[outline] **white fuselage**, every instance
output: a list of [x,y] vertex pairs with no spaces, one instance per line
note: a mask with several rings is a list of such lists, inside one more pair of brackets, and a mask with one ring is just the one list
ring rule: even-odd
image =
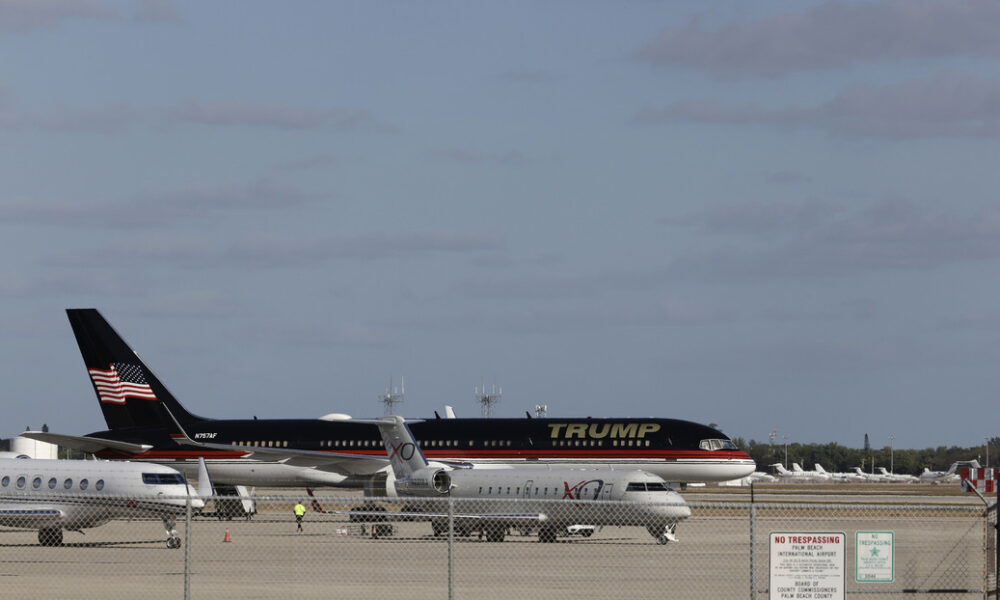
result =
[[160,465],[114,461],[35,459],[0,459],[0,522],[3,526],[33,529],[80,529],[98,526],[114,518],[129,518],[141,516],[161,516],[182,513],[189,501],[194,509],[203,508],[204,502],[196,496],[188,497],[190,490],[182,475],[173,469]]
[[[481,469],[450,470],[451,483],[450,496],[456,500],[456,511],[475,512],[484,516],[535,513],[544,516],[544,522],[551,526],[563,526],[578,523],[621,526],[632,525],[644,526],[673,524],[690,516],[690,509],[681,496],[670,488],[659,476],[637,470],[581,469]],[[614,503],[627,503],[627,509],[616,509]]]

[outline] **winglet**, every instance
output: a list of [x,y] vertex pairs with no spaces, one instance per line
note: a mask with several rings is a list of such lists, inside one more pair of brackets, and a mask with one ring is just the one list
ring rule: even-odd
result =
[[198,496],[203,499],[207,499],[215,495],[214,492],[213,486],[210,479],[204,457],[198,456],[198,475],[197,488]]

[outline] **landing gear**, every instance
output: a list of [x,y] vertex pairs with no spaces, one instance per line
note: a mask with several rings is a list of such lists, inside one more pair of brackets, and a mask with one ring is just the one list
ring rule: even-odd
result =
[[61,528],[47,528],[38,530],[38,537],[39,543],[43,546],[60,546],[63,542],[63,533]]
[[557,538],[557,530],[552,527],[543,527],[539,529],[539,541],[543,543],[552,543],[556,542]]
[[676,523],[671,523],[664,526],[659,526],[651,525],[647,527],[647,531],[655,538],[657,543],[661,545],[667,544],[669,542],[676,542],[679,540],[676,536]]
[[506,527],[499,525],[490,525],[485,528],[485,537],[487,542],[503,542],[506,534]]
[[166,543],[167,548],[176,549],[181,547],[181,539],[175,527],[176,521],[173,516],[163,516],[163,523],[168,536]]

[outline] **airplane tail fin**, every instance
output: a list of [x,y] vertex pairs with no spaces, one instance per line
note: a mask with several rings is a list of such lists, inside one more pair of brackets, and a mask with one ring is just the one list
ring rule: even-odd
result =
[[792,464],[792,471],[795,472],[803,472],[802,468],[798,463],[794,462]]
[[816,463],[814,466],[815,471],[821,474],[828,474],[825,470],[820,464]]
[[139,357],[106,321],[96,309],[66,309],[68,317],[109,429],[125,429],[139,427],[173,427],[173,422],[163,409],[164,405],[168,407],[178,421],[182,423],[191,423],[201,419],[183,408]]
[[411,431],[402,417],[398,416],[389,416],[376,421],[383,438],[383,442],[389,457],[390,463],[396,478],[402,479],[429,465],[421,450],[417,445]]

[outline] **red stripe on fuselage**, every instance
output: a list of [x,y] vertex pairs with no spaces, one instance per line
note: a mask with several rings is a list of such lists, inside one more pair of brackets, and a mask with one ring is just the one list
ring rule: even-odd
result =
[[[675,460],[687,459],[738,460],[750,460],[749,456],[741,452],[714,451],[636,450],[597,451],[591,449],[538,451],[540,450],[455,450],[425,450],[424,454],[430,460],[437,458],[469,458],[517,459],[576,458],[593,459],[632,458]],[[129,456],[137,460],[148,459],[194,459],[200,456],[219,459],[228,458],[239,458],[246,455],[250,451],[195,450],[153,450]],[[384,451],[362,450],[344,452],[321,450],[332,455],[345,453],[383,458],[387,456]],[[116,452],[100,452],[96,454],[100,458],[120,458],[123,454]]]

